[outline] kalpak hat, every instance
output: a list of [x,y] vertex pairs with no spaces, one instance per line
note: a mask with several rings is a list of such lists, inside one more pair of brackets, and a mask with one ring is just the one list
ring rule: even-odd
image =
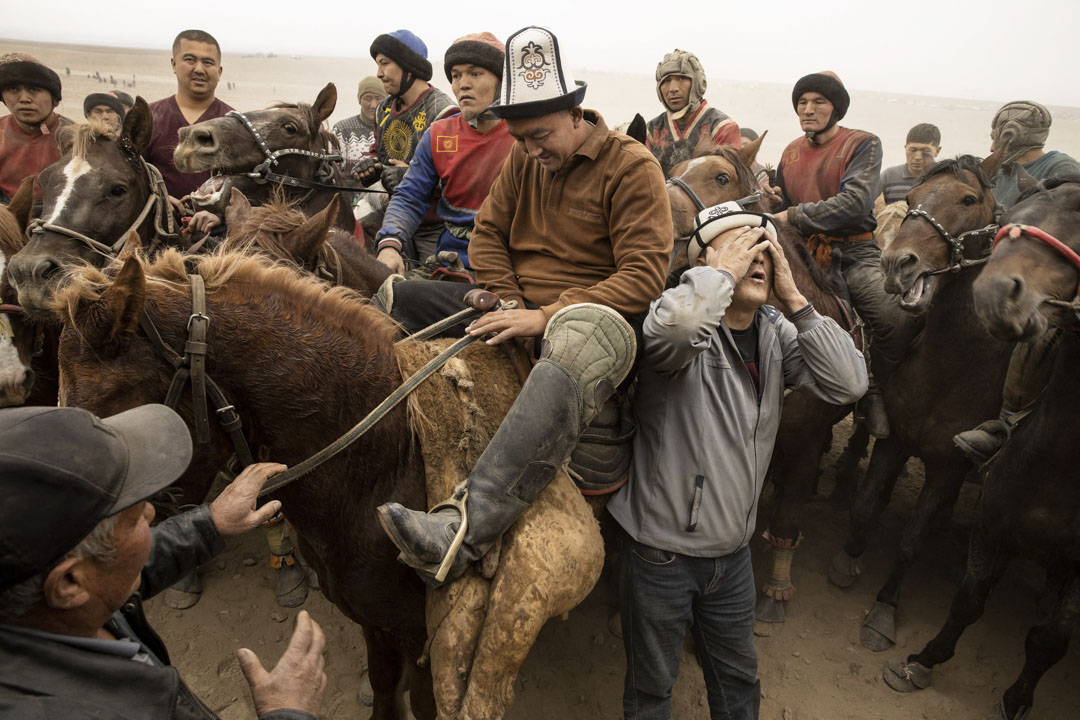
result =
[[583,101],[587,86],[582,82],[575,82],[566,68],[555,34],[545,28],[530,26],[513,33],[507,40],[501,97],[489,109],[496,117],[509,119],[538,117],[579,106]]
[[192,447],[189,431],[181,417],[165,405],[144,405],[101,420],[84,409],[59,407],[23,407],[0,410],[0,548],[0,591],[46,570],[84,539],[102,520],[124,510],[165,488],[183,473],[191,459]]
[[688,263],[691,267],[710,242],[723,232],[740,227],[765,227],[765,236],[772,240],[777,240],[777,230],[770,217],[765,214],[746,211],[734,200],[703,209],[696,217],[694,231],[691,236],[687,248]]

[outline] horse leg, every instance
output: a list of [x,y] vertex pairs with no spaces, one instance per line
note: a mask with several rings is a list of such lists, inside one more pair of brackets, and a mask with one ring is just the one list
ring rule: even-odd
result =
[[828,498],[828,502],[835,507],[850,507],[858,482],[858,467],[863,458],[867,456],[870,438],[870,434],[866,423],[861,421],[853,422],[852,433],[836,464],[835,483],[834,489]]
[[1001,705],[1001,720],[1012,720],[1025,717],[1032,706],[1035,687],[1043,674],[1063,658],[1067,650],[1070,637],[1080,615],[1080,577],[1074,573],[1066,584],[1052,613],[1046,622],[1030,629],[1025,642],[1025,663],[1018,679],[1004,694]]
[[829,579],[835,585],[842,588],[850,587],[861,573],[860,558],[867,548],[869,528],[873,526],[888,503],[897,478],[909,456],[894,436],[875,443],[866,475],[859,484],[851,504],[849,534],[842,551],[833,557],[829,571]]
[[405,720],[409,717],[403,701],[405,657],[399,646],[398,638],[390,631],[363,626],[368,662],[368,674],[373,694],[373,709],[371,720]]
[[928,687],[932,681],[932,668],[954,657],[956,645],[964,631],[982,615],[987,597],[1002,575],[1009,559],[1008,548],[1002,531],[991,532],[984,519],[980,518],[973,529],[969,540],[968,557],[965,574],[953,598],[947,619],[938,634],[928,642],[919,653],[890,661],[882,673],[888,685],[898,692],[909,692]]
[[863,624],[860,639],[863,646],[877,653],[889,649],[895,644],[895,615],[903,580],[919,554],[926,529],[941,508],[956,501],[964,476],[964,471],[945,463],[931,461],[926,463],[926,478],[917,502],[914,515],[904,528],[901,534],[897,555],[890,575],[878,594],[875,603]]

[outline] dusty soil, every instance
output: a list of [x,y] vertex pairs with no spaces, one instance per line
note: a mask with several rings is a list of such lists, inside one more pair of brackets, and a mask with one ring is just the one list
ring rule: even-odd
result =
[[[787,622],[775,636],[758,638],[762,691],[761,717],[768,720],[983,720],[1020,671],[1026,630],[1041,619],[1042,571],[1022,561],[1015,561],[989,599],[984,617],[962,639],[955,659],[936,670],[934,687],[914,695],[898,695],[884,684],[880,671],[890,656],[917,651],[937,632],[962,572],[967,540],[979,488],[967,485],[952,524],[929,535],[925,551],[906,582],[898,619],[898,648],[878,655],[858,645],[859,625],[887,574],[897,536],[914,503],[922,477],[922,465],[912,461],[867,555],[864,574],[851,590],[832,587],[824,575],[830,558],[843,543],[848,514],[823,502],[810,504],[804,511],[804,541],[797,551],[792,575],[799,592],[789,605]],[[149,603],[150,618],[165,640],[187,683],[226,720],[254,717],[251,702],[232,651],[243,645],[254,650],[269,668],[286,646],[297,610],[280,609],[275,603],[261,537],[253,532],[202,569],[205,590],[200,604],[186,611],[169,610],[158,598]],[[606,630],[611,596],[604,579],[567,621],[549,620],[516,683],[517,701],[507,717],[515,720],[620,718],[624,657],[621,641]],[[328,719],[367,718],[371,712],[357,701],[358,674],[367,664],[361,631],[313,590],[304,606],[323,626],[328,636],[326,671],[330,680],[319,717]],[[1076,717],[1080,694],[1080,653],[1075,642],[1063,661],[1048,672],[1039,685],[1032,720]],[[708,718],[702,674],[691,653],[684,652],[681,676],[674,693],[673,718]],[[751,545],[759,584],[766,574],[770,550],[759,538]],[[824,466],[822,490],[831,488],[834,453]]]

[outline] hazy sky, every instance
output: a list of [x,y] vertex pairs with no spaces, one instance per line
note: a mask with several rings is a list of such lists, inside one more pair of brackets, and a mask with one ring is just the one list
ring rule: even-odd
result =
[[560,39],[566,61],[571,67],[650,75],[663,54],[678,46],[699,55],[710,79],[791,83],[806,72],[834,69],[850,88],[1001,101],[1026,98],[1053,105],[1080,106],[1080,85],[1074,76],[1080,65],[1080,2],[1073,0],[897,0],[887,3],[870,0],[760,0],[756,1],[550,0],[540,3],[473,0],[220,0],[208,2],[155,2],[151,0],[61,1],[0,0],[0,36],[14,39],[139,47],[168,47],[179,29],[195,26],[215,34],[225,51],[334,56],[366,56],[372,38],[383,32],[406,26],[425,40],[437,68],[448,43],[468,32],[490,30],[501,38],[528,24],[549,26]]

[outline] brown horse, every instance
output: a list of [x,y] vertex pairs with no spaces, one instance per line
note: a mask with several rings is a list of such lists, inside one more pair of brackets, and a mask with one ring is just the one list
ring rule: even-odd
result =
[[1080,452],[1075,438],[1080,437],[1080,374],[1080,340],[1077,336],[1080,235],[1076,216],[1080,201],[1080,176],[1048,180],[1041,188],[1025,194],[1002,220],[1026,225],[1011,232],[1001,231],[1002,238],[973,287],[975,310],[990,332],[1006,342],[1030,340],[1050,327],[1062,328],[1056,362],[1048,384],[1031,415],[1019,424],[1001,452],[991,460],[984,481],[978,518],[970,536],[966,572],[940,632],[919,653],[890,662],[883,672],[888,684],[902,693],[930,686],[932,668],[952,657],[963,630],[981,616],[988,596],[1014,554],[1039,559],[1056,589],[1056,602],[1046,621],[1031,628],[1025,642],[1025,661],[1017,681],[1007,689],[991,718],[995,720],[1022,720],[1032,708],[1035,688],[1041,676],[1063,657],[1080,615],[1080,486],[1077,481]]
[[981,162],[970,155],[940,162],[907,195],[911,210],[883,256],[885,290],[900,297],[903,308],[927,318],[924,330],[906,358],[897,367],[883,393],[892,431],[888,438],[876,441],[865,478],[858,486],[850,508],[851,522],[844,550],[834,558],[828,576],[839,587],[849,587],[861,571],[859,559],[868,545],[868,534],[887,505],[898,476],[910,456],[920,457],[925,465],[925,479],[913,515],[902,532],[893,569],[864,622],[860,637],[863,646],[875,651],[887,650],[895,643],[895,616],[903,579],[917,557],[928,525],[936,518],[952,509],[971,464],[952,442],[953,435],[996,413],[1013,344],[992,337],[976,319],[971,289],[989,249],[995,229],[996,204],[990,179],[995,176],[1002,157],[994,155]]
[[[185,172],[213,172],[213,177],[191,196],[197,207],[222,213],[230,200],[232,187],[238,189],[254,204],[265,204],[271,201],[274,192],[282,192],[306,215],[313,215],[327,206],[338,194],[338,190],[304,186],[302,182],[315,181],[326,184],[340,184],[344,178],[339,163],[330,160],[338,150],[337,139],[322,126],[336,106],[337,94],[334,84],[329,82],[319,93],[313,104],[279,104],[267,109],[222,117],[181,128],[174,158],[177,168]],[[340,203],[334,218],[335,226],[351,234],[356,223],[348,203]],[[298,179],[302,184],[297,186],[249,176],[262,166],[276,174]],[[267,153],[286,152],[271,162]]]
[[9,261],[8,274],[18,293],[20,303],[31,317],[47,320],[52,295],[63,275],[62,270],[72,264],[85,262],[100,267],[118,253],[131,231],[137,232],[145,248],[153,248],[160,242],[174,244],[178,237],[173,212],[158,171],[140,157],[152,136],[152,115],[145,101],[139,98],[125,118],[121,132],[117,134],[101,125],[87,124],[59,133],[64,158],[39,173],[37,180],[44,194],[41,220],[30,223],[28,243]]
[[0,407],[22,405],[28,398],[35,379],[35,374],[31,366],[36,334],[34,326],[26,322],[21,311],[17,310],[16,294],[8,282],[5,270],[8,261],[22,246],[22,231],[16,218],[7,207],[0,206]]
[[232,187],[230,201],[226,211],[226,223],[230,231],[221,248],[228,250],[260,251],[275,259],[294,263],[298,270],[310,273],[332,284],[350,288],[367,297],[372,297],[390,274],[390,270],[373,256],[352,236],[331,226],[341,202],[336,194],[327,206],[309,218],[288,202],[276,199],[265,205],[252,207],[242,192]]
[[[795,589],[790,580],[790,566],[794,549],[801,538],[799,513],[814,489],[821,456],[830,441],[832,426],[848,412],[848,408],[839,408],[797,391],[786,398],[769,474],[778,492],[766,535],[774,549],[773,568],[757,610],[758,634],[771,634],[785,618],[784,604],[791,599]],[[686,264],[687,238],[693,230],[699,206],[677,181],[688,184],[704,207],[752,196],[756,189],[751,167],[764,134],[759,139],[740,149],[722,147],[673,167],[668,185],[676,241],[669,264],[669,272],[672,276]],[[832,282],[819,268],[796,233],[784,230],[779,238],[790,263],[795,282],[804,296],[822,313],[847,326],[849,321],[836,296]]]

